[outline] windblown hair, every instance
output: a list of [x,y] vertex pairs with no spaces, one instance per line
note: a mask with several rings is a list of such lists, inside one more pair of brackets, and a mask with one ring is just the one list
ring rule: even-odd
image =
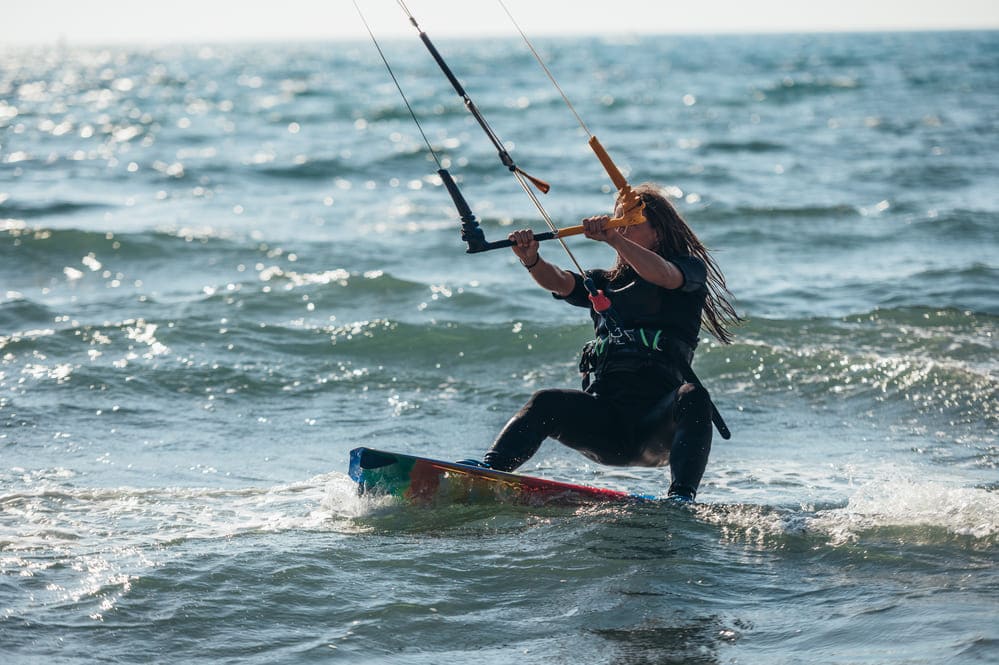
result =
[[[652,183],[643,183],[633,189],[645,204],[645,217],[652,226],[658,239],[658,254],[667,259],[676,256],[688,255],[697,257],[705,263],[707,271],[707,294],[702,314],[702,326],[719,341],[725,344],[732,343],[734,336],[730,329],[745,320],[737,313],[731,301],[733,296],[727,287],[724,276],[705,245],[698,238],[672,204],[662,193],[660,188]],[[608,275],[611,280],[631,268],[618,257],[618,261]]]

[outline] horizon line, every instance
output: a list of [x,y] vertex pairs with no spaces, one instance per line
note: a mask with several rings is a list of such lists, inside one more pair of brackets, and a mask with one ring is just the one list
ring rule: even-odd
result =
[[[556,33],[537,33],[534,38],[555,39],[592,38],[605,39],[620,37],[631,39],[657,37],[710,37],[823,35],[828,34],[903,34],[968,32],[973,33],[999,32],[999,23],[988,26],[948,26],[920,27],[910,26],[872,26],[814,27],[740,30],[736,29],[698,29],[667,31],[624,31]],[[370,43],[370,38],[363,35],[289,35],[268,36],[256,35],[216,38],[184,37],[152,39],[138,37],[134,40],[124,39],[71,38],[63,35],[50,40],[34,39],[21,41],[9,38],[0,47],[0,51],[16,48],[75,47],[116,47],[213,46],[267,44],[278,44],[294,41],[311,44],[346,43]],[[472,41],[480,39],[519,39],[517,34],[485,32],[471,36],[442,33],[438,39],[450,41]],[[379,41],[392,43],[412,40],[412,35],[399,32],[379,36]]]

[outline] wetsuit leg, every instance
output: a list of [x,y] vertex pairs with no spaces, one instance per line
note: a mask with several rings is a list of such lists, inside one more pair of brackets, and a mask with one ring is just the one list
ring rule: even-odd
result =
[[706,467],[710,451],[713,433],[711,417],[711,403],[709,393],[702,386],[695,386],[693,390],[676,396],[676,427],[670,454],[671,484],[668,495],[678,495],[693,499],[696,493]]
[[484,462],[494,469],[509,471],[516,469],[537,452],[545,438],[552,437],[594,459],[603,463],[622,463],[613,459],[613,449],[621,438],[621,417],[611,405],[591,394],[576,390],[547,389],[536,392],[520,411],[508,422],[484,458]]

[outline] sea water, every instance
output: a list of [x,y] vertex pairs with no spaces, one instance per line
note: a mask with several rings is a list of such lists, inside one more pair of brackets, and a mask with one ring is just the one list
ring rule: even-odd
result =
[[[714,253],[747,321],[730,347],[703,336],[694,364],[735,434],[730,442],[716,437],[697,506],[491,507],[412,508],[359,496],[345,474],[349,449],[360,445],[450,460],[480,455],[513,412],[538,388],[578,386],[577,350],[592,335],[587,316],[538,289],[509,251],[465,255],[457,218],[420,136],[371,43],[5,48],[0,55],[0,657],[4,663],[175,662],[530,663],[999,663],[999,363],[999,32],[540,39],[537,44],[580,114],[633,182],[659,182]],[[612,186],[571,114],[521,42],[440,40],[438,46],[521,167],[553,184],[543,203],[560,226],[612,210]],[[455,176],[490,240],[543,222],[415,36],[383,45],[436,151]],[[668,470],[603,468],[550,441],[522,470],[533,475],[661,496]],[[615,258],[607,246],[576,238],[567,241],[585,267],[609,266]],[[543,256],[568,267],[562,248],[546,242]]]

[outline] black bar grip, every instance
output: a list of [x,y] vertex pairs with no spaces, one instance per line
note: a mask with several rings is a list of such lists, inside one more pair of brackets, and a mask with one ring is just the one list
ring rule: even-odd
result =
[[446,169],[440,169],[437,173],[442,180],[463,222],[467,223],[472,222],[476,222],[475,217],[470,208],[452,177]]
[[[468,244],[468,248],[466,249],[466,253],[477,253],[499,249],[512,247],[515,243],[508,239],[499,240],[490,242],[485,242],[474,244],[463,237]],[[535,234],[534,238],[539,241],[551,240],[558,237],[551,231]]]
[[[446,168],[437,171],[457,210],[462,222],[461,233],[461,238],[467,245],[466,253],[478,253],[503,248],[513,247],[514,243],[508,239],[499,240],[491,242],[485,240],[484,233],[457,185]],[[539,241],[551,240],[558,237],[554,232],[550,231],[536,234],[534,238]]]
[[463,97],[467,97],[466,93],[461,85],[439,53],[425,32],[421,31],[419,35],[429,51],[436,61],[459,95]]

